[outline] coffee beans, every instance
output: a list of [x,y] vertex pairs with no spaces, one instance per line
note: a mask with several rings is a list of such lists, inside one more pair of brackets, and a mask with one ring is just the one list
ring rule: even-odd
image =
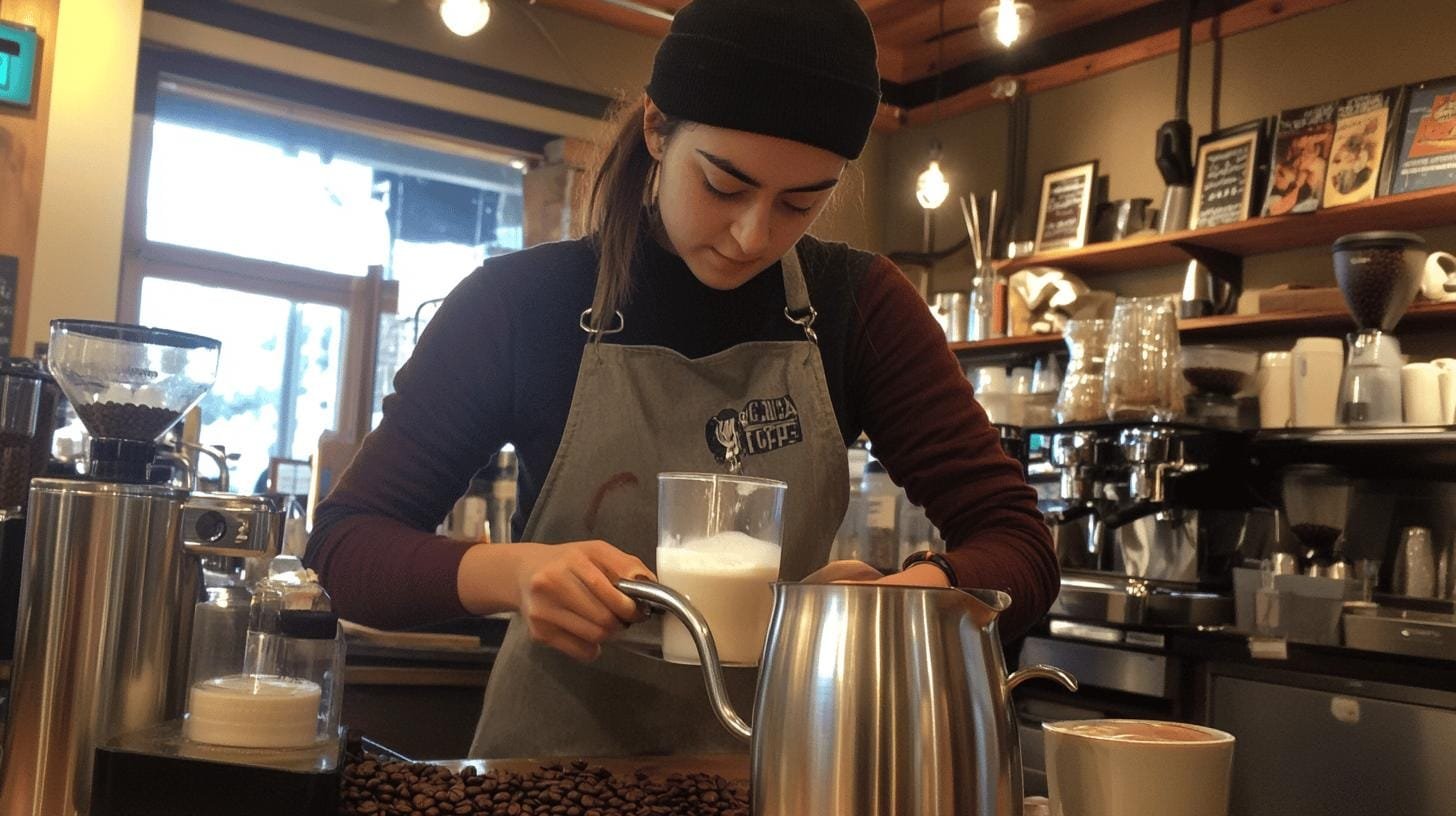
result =
[[130,403],[102,402],[75,406],[78,415],[92,436],[152,442],[168,429],[180,416],[178,412],[164,408]]
[[528,773],[493,770],[482,773],[470,766],[457,773],[438,765],[393,761],[362,753],[350,755],[344,769],[339,812],[340,816],[359,814],[385,816],[663,816],[749,816],[747,787],[708,773],[671,774],[659,779],[641,771],[622,777],[582,761],[543,765]]
[[1242,388],[1248,378],[1243,372],[1235,369],[1206,366],[1184,368],[1183,372],[1185,379],[1200,392],[1228,395],[1234,395]]

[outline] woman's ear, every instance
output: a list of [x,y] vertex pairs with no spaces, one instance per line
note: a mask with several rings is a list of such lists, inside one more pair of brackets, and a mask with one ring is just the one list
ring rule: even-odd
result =
[[665,116],[650,97],[644,97],[645,101],[643,119],[643,132],[644,140],[650,153],[654,159],[660,162],[663,158],[665,146],[665,140],[662,135],[662,127],[666,120]]

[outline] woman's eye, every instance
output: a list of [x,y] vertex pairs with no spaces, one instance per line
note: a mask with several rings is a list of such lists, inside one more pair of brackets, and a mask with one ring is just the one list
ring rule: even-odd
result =
[[812,208],[812,206],[807,206],[803,207],[797,206],[784,200],[783,204],[786,208],[795,213],[800,214],[807,214]]
[[730,192],[722,190],[716,187],[709,181],[705,178],[703,182],[706,190],[712,195],[718,198],[725,199],[731,199],[739,194],[736,192]]

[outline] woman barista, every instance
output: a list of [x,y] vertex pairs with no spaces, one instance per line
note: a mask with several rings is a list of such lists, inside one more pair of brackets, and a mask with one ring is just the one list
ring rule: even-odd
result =
[[[1057,589],[1057,564],[1032,492],[1006,455],[919,294],[889,260],[805,235],[868,136],[879,98],[875,46],[869,22],[853,0],[695,0],[678,13],[656,56],[646,96],[624,120],[592,187],[589,238],[537,247],[488,261],[453,292],[433,319],[385,403],[384,417],[318,513],[309,554],[342,615],[368,624],[401,627],[470,614],[516,612],[493,670],[472,756],[629,755],[742,749],[714,719],[698,669],[645,658],[611,639],[636,616],[635,604],[612,586],[619,577],[650,577],[656,538],[656,473],[667,471],[736,471],[787,481],[782,579],[877,577],[881,583],[997,587],[1014,597],[1002,631],[1019,632],[1043,615]],[[877,455],[950,542],[946,559],[917,562],[886,578],[857,565],[825,564],[847,502],[845,444],[867,432]],[[470,545],[430,535],[476,469],[507,441],[519,451],[523,544]],[[730,692],[746,708],[755,678],[752,669],[729,670]]]

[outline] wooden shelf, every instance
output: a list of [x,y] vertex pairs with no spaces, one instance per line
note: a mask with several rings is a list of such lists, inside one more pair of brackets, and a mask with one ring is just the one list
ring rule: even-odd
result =
[[1456,185],[1385,197],[1308,214],[1261,217],[1213,228],[1131,238],[1120,241],[1094,244],[1080,249],[1051,251],[1005,262],[999,268],[1006,274],[1032,266],[1052,266],[1082,275],[1126,271],[1183,263],[1190,259],[1190,250],[1207,249],[1242,257],[1331,243],[1339,236],[1364,230],[1411,230],[1456,224]]
[[[1285,311],[1242,315],[1225,315],[1184,320],[1179,322],[1182,339],[1202,341],[1313,332],[1349,332],[1355,327],[1350,316],[1346,311],[1289,312]],[[1048,334],[1011,337],[975,342],[949,344],[953,352],[970,355],[1034,353],[1053,349],[1062,345],[1062,334]],[[1417,303],[1407,313],[1395,329],[1426,328],[1447,324],[1456,332],[1456,302],[1448,303]]]

